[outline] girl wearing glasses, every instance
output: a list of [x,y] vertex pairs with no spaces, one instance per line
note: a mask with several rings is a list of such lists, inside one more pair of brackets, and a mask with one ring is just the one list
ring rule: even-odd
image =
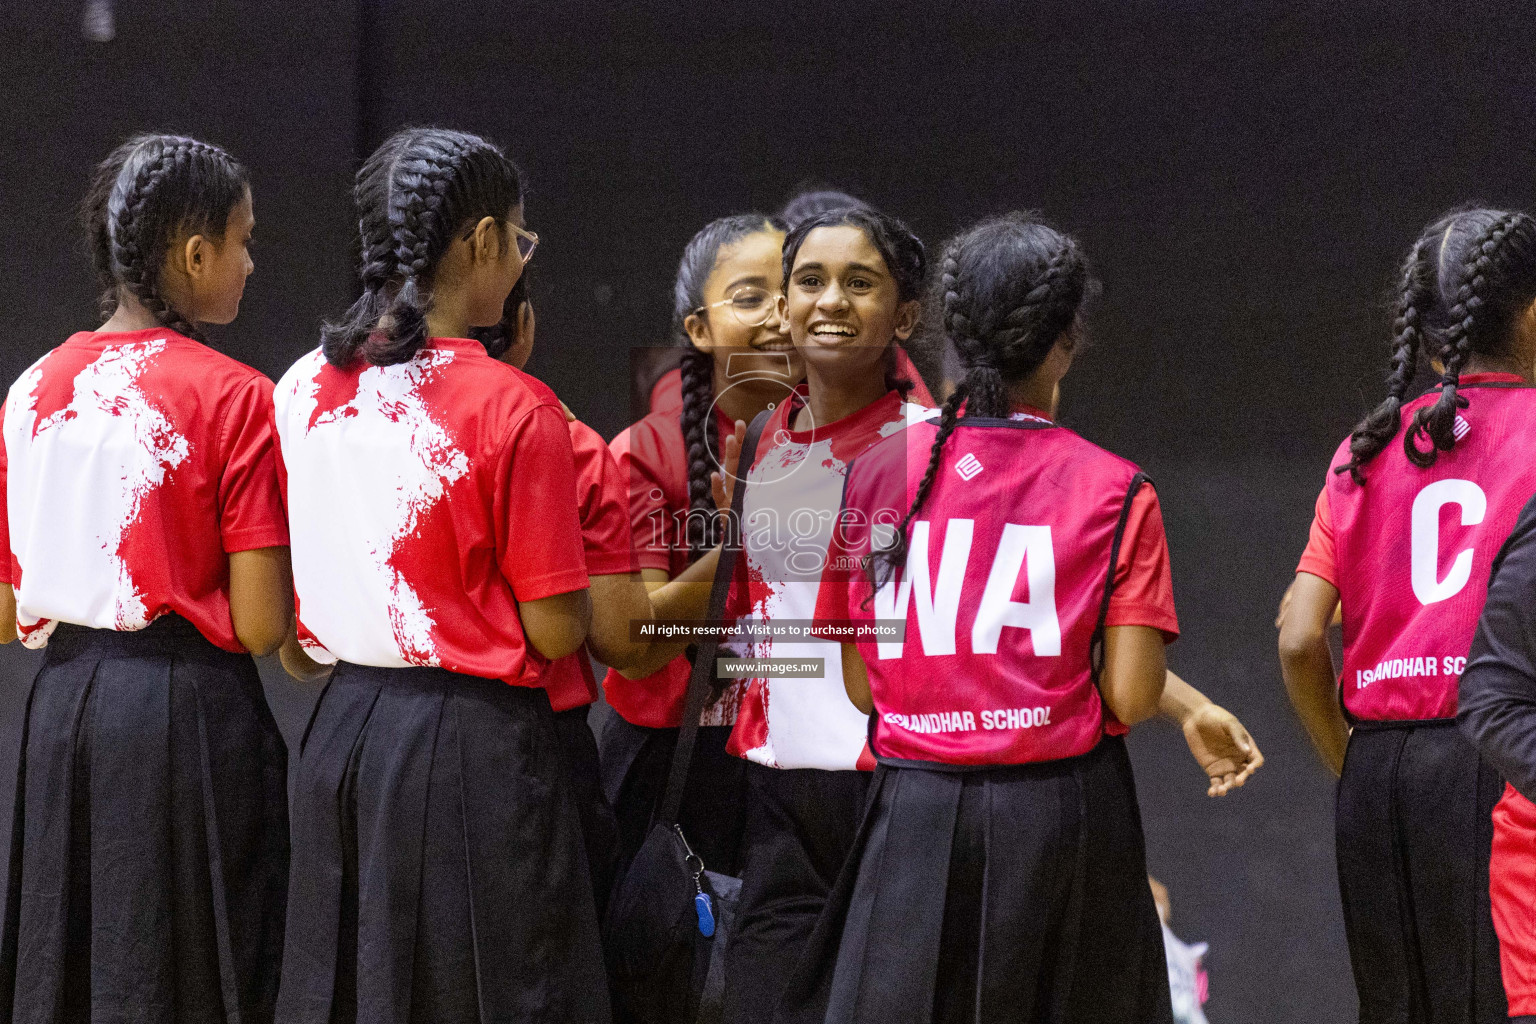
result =
[[548,390],[491,357],[470,330],[496,323],[536,239],[523,228],[520,174],[499,149],[475,135],[411,128],[392,137],[361,167],[356,184],[363,292],[342,323],[325,328],[320,349],[299,361],[276,387],[275,402],[293,544],[300,635],[316,658],[336,664],[306,733],[293,788],[291,896],[278,1019],[289,1024],[355,1019],[607,1021],[609,1014],[594,903],[569,784],[546,690],[546,665],[581,648],[590,616],[572,447],[564,413]]
[[[652,413],[616,437],[610,446],[627,484],[636,562],[661,618],[685,618],[704,614],[718,539],[710,475],[719,467],[720,439],[773,403],[783,401],[804,373],[798,356],[781,330],[775,306],[782,275],[779,255],[784,233],[780,223],[756,213],[726,217],[707,225],[689,243],[680,262],[674,292],[674,326],[683,349],[681,409]],[[678,656],[648,676],[622,665],[607,672],[603,691],[617,715],[603,730],[602,757],[605,789],[618,817],[620,866],[627,864],[643,842],[669,770],[691,668],[688,657]],[[712,870],[735,873],[742,827],[742,762],[724,753],[739,695],[729,690],[704,715],[680,818],[691,845]],[[697,606],[685,609],[669,599],[674,594]],[[664,586],[698,578],[697,586]]]
[[[813,216],[834,210],[855,208],[868,209],[868,204],[847,193],[835,190],[806,189],[798,192],[787,201],[777,218],[789,230]],[[673,369],[666,372],[653,384],[650,395],[650,412],[680,411],[682,404],[681,369]],[[910,396],[917,403],[931,406],[935,402],[904,348],[896,353],[898,374],[912,381]]]

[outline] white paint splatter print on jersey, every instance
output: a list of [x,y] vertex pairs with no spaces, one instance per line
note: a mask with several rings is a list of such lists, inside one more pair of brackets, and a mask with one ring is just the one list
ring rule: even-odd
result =
[[[749,477],[775,482],[746,491],[744,514],[748,578],[753,595],[751,614],[760,620],[813,620],[820,583],[847,472],[847,461],[839,456],[844,438],[828,437],[811,442],[776,445],[760,458]],[[838,646],[817,640],[799,642],[766,637],[751,643],[751,657],[823,660],[823,676],[815,679],[763,680],[762,699],[767,726],[765,743],[746,751],[747,759],[774,767],[853,769],[865,740],[868,719],[846,698]],[[933,418],[939,411],[905,402],[899,413],[858,440],[849,459],[912,423]]]
[[322,402],[317,376],[325,360],[317,351],[294,367],[278,390],[279,426],[288,473],[293,560],[319,569],[306,578],[323,579],[326,590],[344,594],[341,600],[307,601],[302,583],[298,594],[305,625],[331,655],[356,663],[438,666],[441,662],[433,640],[434,615],[396,565],[396,555],[454,483],[470,471],[470,461],[428,409],[420,387],[455,357],[452,352],[427,349],[409,363],[367,368],[358,377],[356,394],[337,406]]
[[[25,539],[26,548],[15,553],[24,570],[18,597],[18,629],[27,647],[43,647],[57,619],[121,631],[147,627],[148,609],[122,552],[126,534],[141,514],[146,498],[164,483],[167,473],[187,460],[192,446],[139,387],[140,377],[165,349],[164,339],[107,348],[74,378],[72,399],[64,406],[37,414],[45,358],[28,370],[13,388],[4,427],[9,464],[8,506],[12,539]],[[86,543],[54,544],[56,537],[86,538]]]

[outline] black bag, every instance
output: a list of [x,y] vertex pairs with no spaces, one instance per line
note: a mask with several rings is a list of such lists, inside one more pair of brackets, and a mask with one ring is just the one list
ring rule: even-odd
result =
[[[706,1024],[720,1020],[724,957],[741,881],[712,872],[692,851],[677,820],[700,720],[711,693],[719,639],[706,639],[699,642],[673,760],[656,819],[611,899],[605,946],[616,1021],[626,1024]],[[746,484],[744,472],[738,472],[720,560],[712,583],[708,619],[721,619],[742,541],[740,526]],[[751,467],[759,437],[771,413],[757,415],[744,438],[739,467]]]

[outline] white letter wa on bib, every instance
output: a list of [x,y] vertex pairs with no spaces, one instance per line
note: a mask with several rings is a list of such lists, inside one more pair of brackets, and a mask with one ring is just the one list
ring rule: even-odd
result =
[[[972,630],[972,650],[978,654],[996,654],[1001,631],[1006,627],[1030,629],[1036,656],[1055,657],[1061,654],[1061,633],[1055,598],[1055,564],[1050,527],[1007,524],[992,561]],[[955,655],[957,618],[973,539],[974,520],[953,518],[947,522],[937,578],[932,577],[929,564],[930,524],[926,521],[914,521],[902,582],[889,581],[875,593],[876,618],[905,620],[915,587],[918,631],[924,655]],[[903,642],[879,642],[878,655],[882,660],[903,656]],[[1020,573],[1027,566],[1029,601],[1020,602],[1011,599]]]
[[1461,526],[1474,526],[1482,522],[1487,508],[1486,496],[1478,485],[1469,480],[1445,479],[1431,484],[1422,489],[1414,500],[1411,513],[1411,584],[1415,595],[1422,604],[1427,605],[1448,599],[1461,591],[1470,580],[1474,549],[1470,547],[1458,552],[1444,580],[1438,578],[1439,552],[1439,522],[1441,508],[1449,503],[1461,506]]

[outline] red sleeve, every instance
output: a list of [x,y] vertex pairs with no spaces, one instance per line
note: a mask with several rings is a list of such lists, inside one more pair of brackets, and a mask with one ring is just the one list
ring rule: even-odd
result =
[[627,488],[617,463],[597,432],[574,420],[569,425],[575,461],[579,511],[587,572],[589,576],[625,574],[634,570]]
[[1315,516],[1310,528],[1308,542],[1297,568],[1297,573],[1304,572],[1320,577],[1337,587],[1335,537],[1327,486],[1320,491],[1315,507]]
[[675,368],[661,376],[653,386],[650,399],[650,412],[680,413],[683,403],[682,398],[681,369]]
[[1105,626],[1141,625],[1160,629],[1169,643],[1178,636],[1179,630],[1174,606],[1170,562],[1164,526],[1156,493],[1152,486],[1144,484],[1132,499],[1115,571],[1116,585],[1109,602]]
[[672,550],[681,540],[675,536],[677,524],[673,522],[665,497],[670,464],[682,458],[682,452],[669,452],[655,429],[645,420],[620,433],[609,446],[626,489],[635,565],[641,569],[659,569],[670,573],[672,568]]
[[851,599],[855,585],[863,571],[858,564],[858,559],[863,552],[862,531],[845,529],[842,525],[848,512],[847,506],[839,510],[838,523],[834,525],[818,590],[814,618],[818,622],[862,618],[861,611]]
[[286,514],[278,479],[272,382],[259,374],[241,388],[223,414],[222,447],[225,457],[219,485],[220,529],[225,553],[289,545]]
[[[13,561],[9,537],[8,510],[8,455],[4,444],[3,435],[0,435],[0,582],[15,586],[16,579],[13,569]],[[4,402],[0,402],[0,424],[4,423],[8,399]]]
[[584,589],[588,584],[580,523],[573,498],[576,493],[576,474],[570,434],[560,407],[542,403],[518,419],[504,443],[496,467],[493,512],[495,516],[499,567],[518,601],[530,601]]

